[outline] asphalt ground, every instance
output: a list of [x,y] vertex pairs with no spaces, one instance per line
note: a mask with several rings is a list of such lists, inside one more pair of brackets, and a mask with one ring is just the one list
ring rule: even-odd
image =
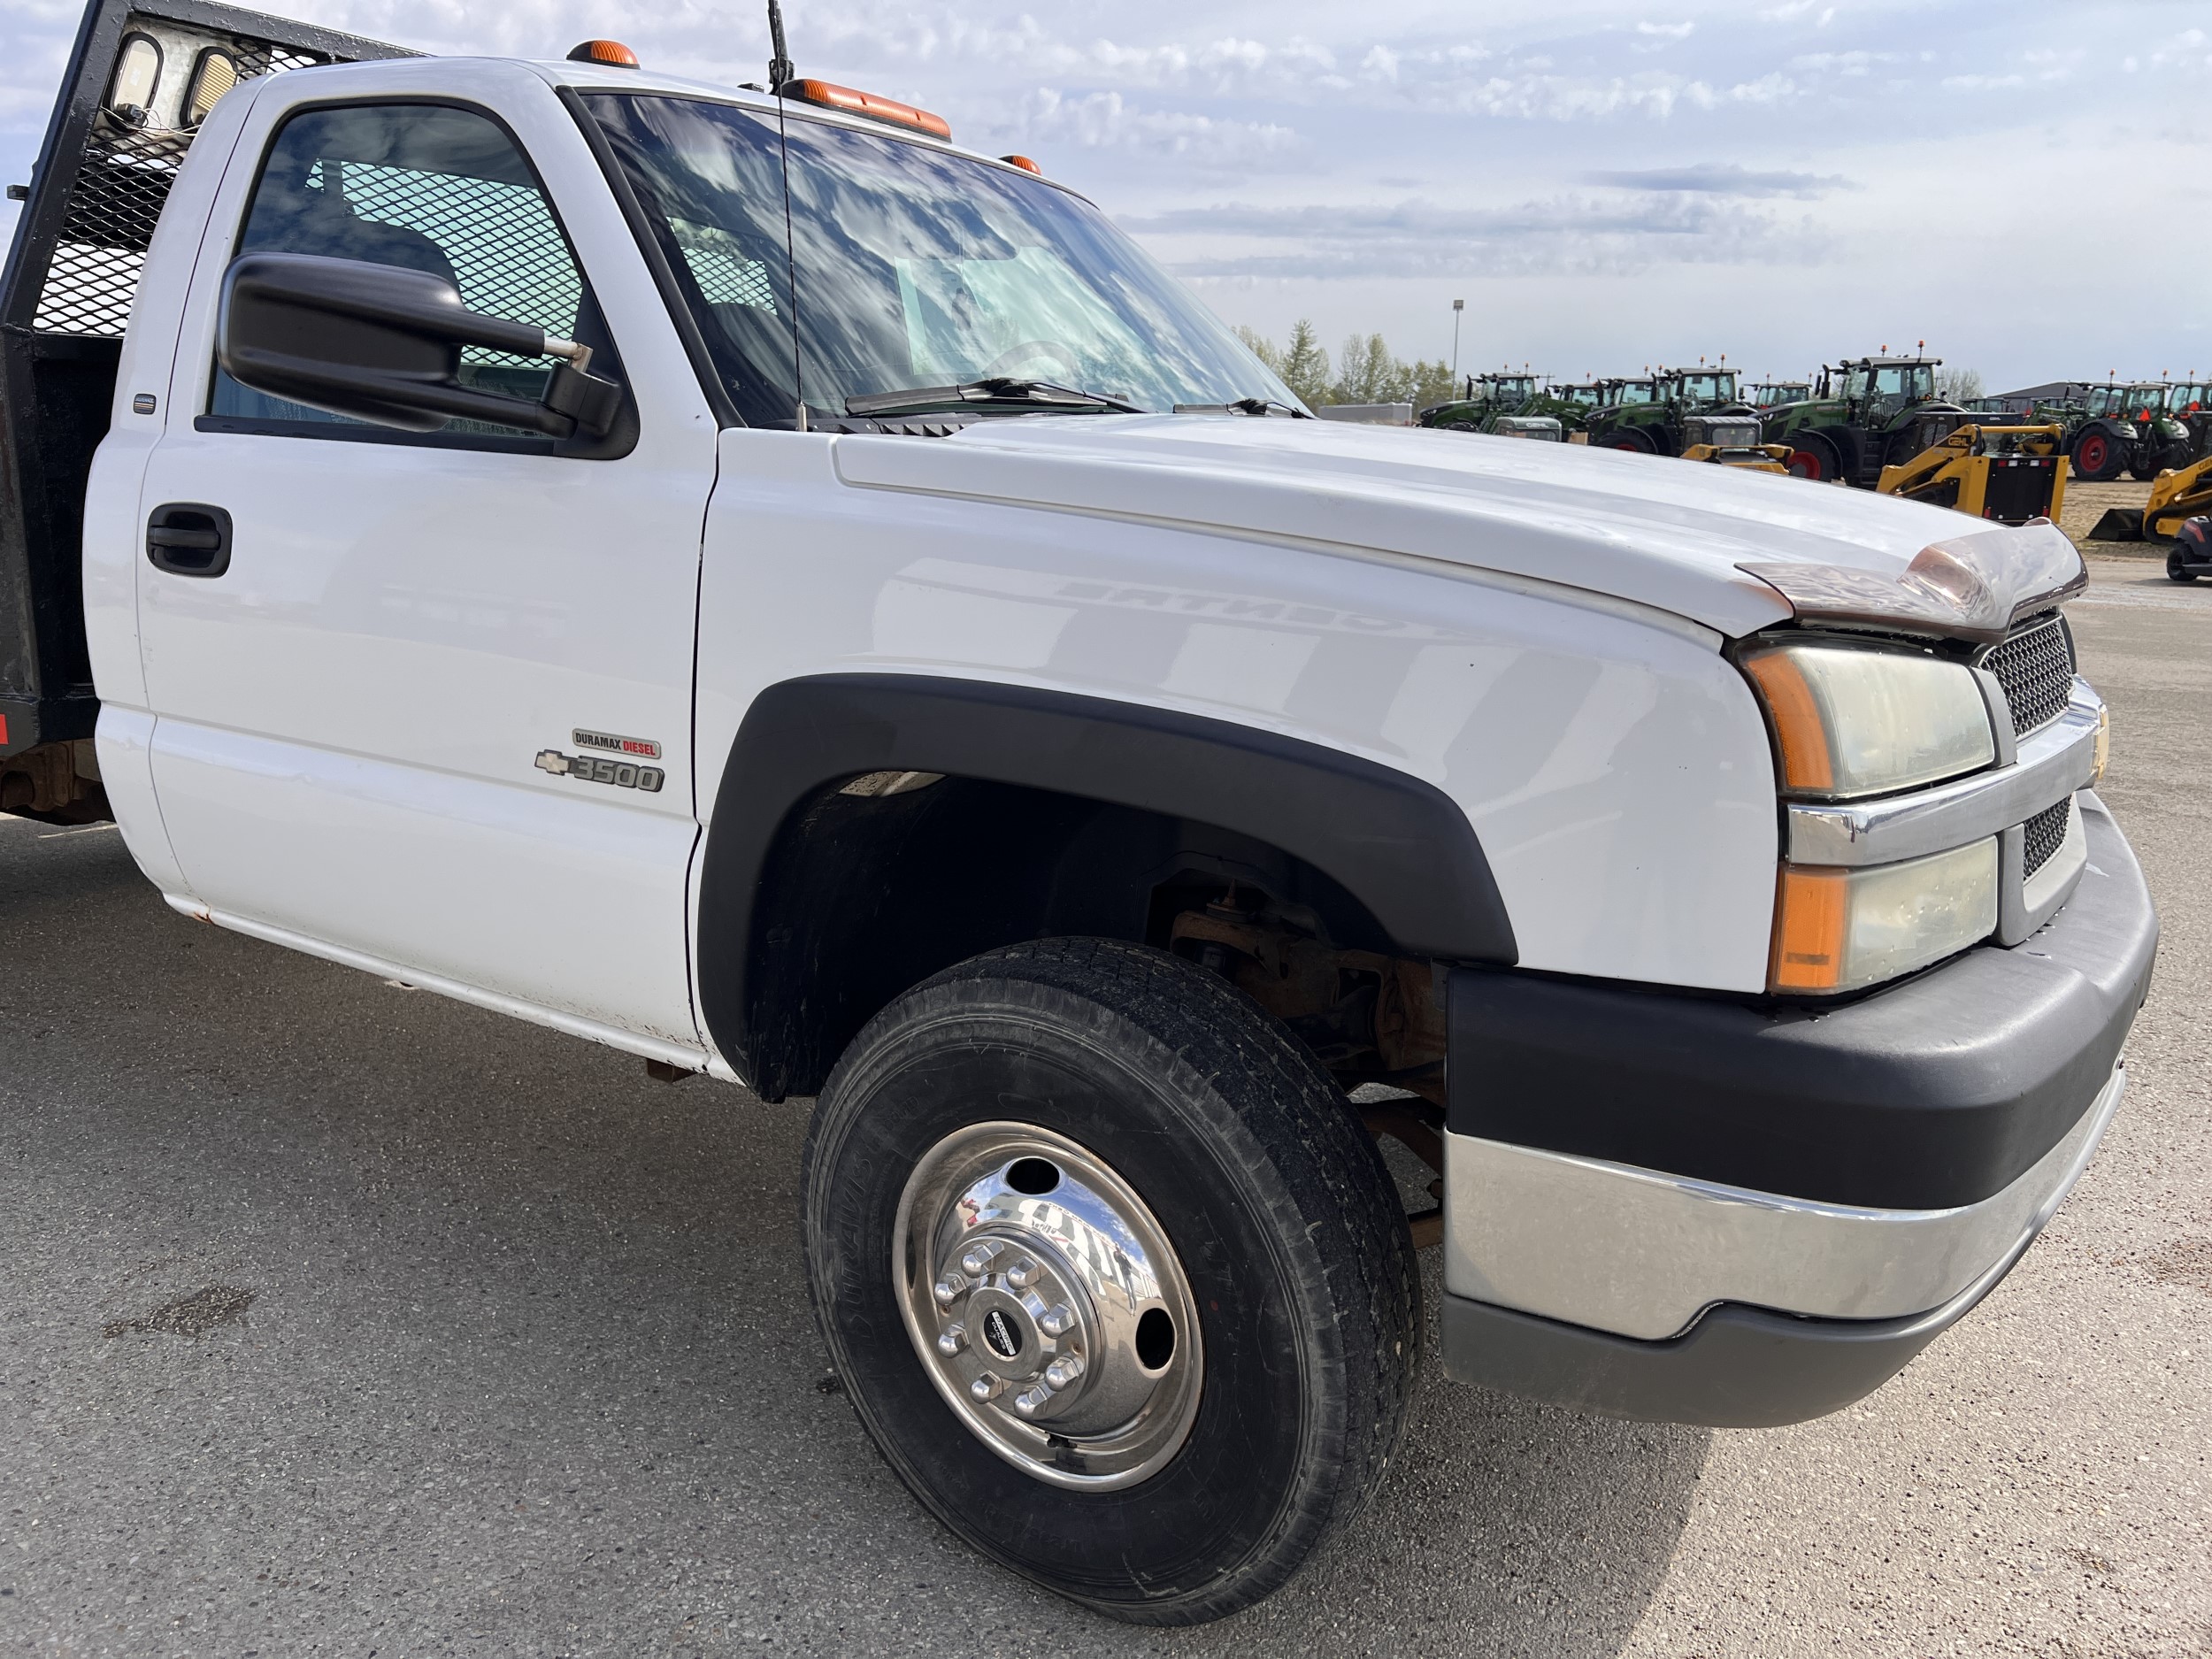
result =
[[782,1650],[957,1655],[1310,1652],[1543,1655],[2179,1655],[2211,1653],[2212,1091],[2202,1017],[2212,972],[2212,583],[2170,585],[2154,563],[2101,559],[2075,618],[2085,665],[2116,710],[2110,800],[2147,867],[2166,926],[2162,967],[2131,1048],[2131,1093],[2099,1158],[2042,1241],[1980,1310],[1859,1409],[1783,1432],[1712,1432],[1599,1420],[1428,1379],[1409,1454],[1356,1532],[1263,1608],[1196,1632],[1130,1631],[1071,1608],[985,1564],[939,1528],[887,1473],[826,1376],[803,1293],[794,1196],[804,1112],[707,1082],[652,1083],[635,1060],[186,921],[164,907],[108,829],[68,833],[0,819],[0,1653],[50,1655],[636,1655]]

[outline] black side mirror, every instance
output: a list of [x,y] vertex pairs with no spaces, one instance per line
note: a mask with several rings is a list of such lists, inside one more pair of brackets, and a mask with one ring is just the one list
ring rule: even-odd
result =
[[[609,432],[621,406],[621,388],[587,373],[589,349],[549,336],[541,328],[471,312],[450,280],[408,268],[311,255],[269,252],[245,255],[234,261],[224,277],[217,356],[225,371],[247,388],[312,407],[409,431],[435,431],[455,416],[522,428],[560,439]],[[476,390],[459,383],[461,349],[473,345],[518,356],[560,358],[541,403]]]

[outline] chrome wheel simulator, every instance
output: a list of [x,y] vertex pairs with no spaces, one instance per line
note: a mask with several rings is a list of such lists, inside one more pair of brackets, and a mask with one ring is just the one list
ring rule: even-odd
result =
[[895,1290],[915,1352],[940,1394],[986,1447],[1034,1478],[1062,1487],[1102,1490],[1133,1485],[1159,1471],[1182,1445],[1194,1419],[1202,1384],[1203,1351],[1191,1291],[1164,1232],[1140,1197],[1105,1163],[1072,1141],[1036,1126],[1003,1122],[969,1125],[942,1139],[918,1161],[902,1194],[892,1247]]

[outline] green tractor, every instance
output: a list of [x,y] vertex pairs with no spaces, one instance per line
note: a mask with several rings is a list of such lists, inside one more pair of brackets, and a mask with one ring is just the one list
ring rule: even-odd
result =
[[1426,408],[1417,416],[1417,424],[1428,428],[1484,434],[1555,439],[1563,437],[1563,424],[1540,406],[1538,377],[1526,373],[1496,373],[1469,376],[1465,396]]
[[1745,388],[1745,400],[1763,414],[1780,405],[1805,401],[1810,397],[1813,389],[1811,382],[1778,381],[1763,381]]
[[1678,457],[1686,448],[1710,443],[1740,447],[1758,442],[1757,415],[1739,396],[1735,370],[1701,367],[1663,372],[1648,381],[1607,382],[1624,388],[1617,400],[1592,411],[1585,421],[1589,445]]
[[1933,376],[1940,358],[1872,357],[1824,368],[1813,396],[1763,411],[1764,440],[1790,449],[1786,467],[1793,475],[1818,481],[1841,480],[1869,490],[1878,487],[1884,466],[1903,465],[1934,446],[1970,419],[1962,409],[1937,398]]
[[2185,465],[2191,458],[2195,437],[2189,424],[2169,411],[2176,388],[2164,381],[2106,385],[2092,388],[2085,407],[2068,432],[2068,449],[2075,477],[2093,483],[2116,479],[2124,470],[2142,481],[2154,479],[2161,471]]
[[1590,414],[1604,402],[1604,383],[1594,381],[1573,384],[1556,383],[1548,386],[1529,411],[1551,415],[1559,419],[1565,433],[1582,432]]
[[2212,382],[2186,381],[2174,384],[2166,404],[2169,418],[2180,423],[2188,434],[2188,450],[2185,460],[2172,465],[2188,465],[2212,454]]

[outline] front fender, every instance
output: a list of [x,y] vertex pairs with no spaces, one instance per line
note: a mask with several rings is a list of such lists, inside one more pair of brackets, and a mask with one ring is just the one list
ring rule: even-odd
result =
[[872,772],[931,772],[1026,787],[1213,825],[1280,848],[1341,883],[1407,955],[1511,965],[1518,957],[1512,928],[1481,845],[1464,813],[1444,792],[1409,774],[1321,745],[1184,712],[1012,685],[918,675],[848,673],[791,680],[765,688],[749,710],[726,766],[708,840],[701,889],[700,992],[703,1011],[719,1050],[742,1069],[756,1043],[751,985],[763,970],[759,895],[784,821],[830,784]]

